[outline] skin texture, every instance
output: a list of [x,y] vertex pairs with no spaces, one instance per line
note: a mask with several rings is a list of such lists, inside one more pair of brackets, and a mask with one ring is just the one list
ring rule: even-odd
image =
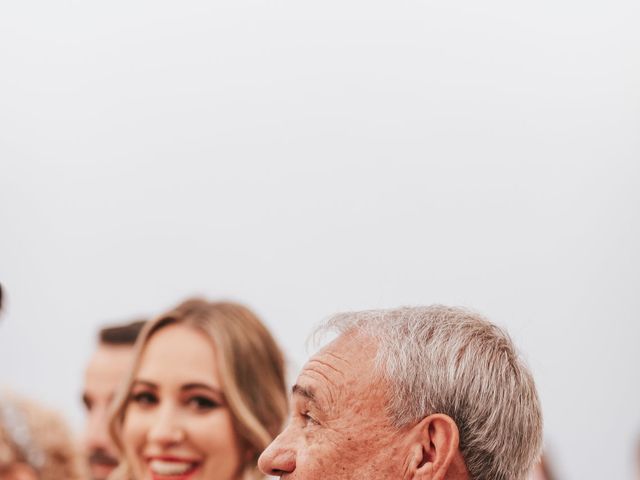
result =
[[[131,392],[123,426],[122,435],[125,453],[137,480],[147,480],[167,478],[184,480],[236,480],[240,477],[241,461],[241,448],[233,426],[231,413],[226,405],[222,389],[213,345],[205,335],[193,328],[178,324],[164,327],[151,337],[144,350]],[[198,464],[193,473],[176,477],[165,477],[152,474],[150,467],[153,460],[163,458],[169,461],[184,460]]]
[[377,347],[372,339],[354,335],[343,335],[312,357],[302,370],[292,391],[292,410],[289,424],[260,457],[259,466],[264,473],[290,480],[342,480],[353,479],[383,480],[393,479],[404,480],[469,479],[458,447],[458,431],[454,422],[446,415],[432,415],[415,424],[399,430],[393,426],[385,410],[390,388],[372,370]]
[[529,480],[548,480],[548,479],[543,469],[540,464],[537,464],[531,472]]
[[105,480],[118,463],[117,451],[111,440],[108,430],[108,410],[119,385],[124,379],[128,371],[133,355],[133,346],[113,346],[100,344],[92,356],[85,373],[83,396],[83,401],[86,411],[86,419],[83,440],[85,454],[88,464],[92,480]]
[[8,470],[0,472],[0,480],[37,480],[38,476],[36,472],[30,466],[23,464],[16,464],[9,468]]

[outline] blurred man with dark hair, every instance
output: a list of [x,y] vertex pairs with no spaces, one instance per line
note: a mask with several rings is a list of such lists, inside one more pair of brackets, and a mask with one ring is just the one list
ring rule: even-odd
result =
[[92,480],[104,480],[118,464],[117,451],[110,438],[108,430],[108,414],[109,408],[118,387],[127,374],[133,355],[133,347],[145,321],[136,321],[125,325],[107,327],[100,330],[98,346],[89,363],[85,373],[84,389],[82,398],[87,413],[84,440],[84,449]]

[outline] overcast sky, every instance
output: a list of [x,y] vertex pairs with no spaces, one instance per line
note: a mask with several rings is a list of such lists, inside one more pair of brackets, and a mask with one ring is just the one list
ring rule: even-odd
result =
[[83,369],[99,325],[157,313],[192,294],[244,301],[262,316],[289,355],[292,377],[307,357],[304,342],[314,324],[336,310],[444,303],[474,307],[510,331],[537,379],[546,419],[546,442],[561,479],[631,479],[632,449],[640,434],[640,294],[640,32],[640,3],[633,1],[474,2],[362,1],[79,2],[19,0],[0,5],[0,280],[7,290],[8,304],[0,325],[0,382],[61,409],[77,429],[83,423],[79,395]]

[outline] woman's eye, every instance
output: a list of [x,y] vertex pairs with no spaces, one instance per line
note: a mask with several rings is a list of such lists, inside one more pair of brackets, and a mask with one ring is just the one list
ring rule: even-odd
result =
[[201,396],[195,396],[190,398],[189,398],[187,403],[191,406],[197,410],[203,411],[210,410],[216,408],[221,404],[207,397]]
[[158,403],[158,399],[156,395],[150,392],[140,392],[132,395],[131,400],[135,403],[144,406],[154,405]]

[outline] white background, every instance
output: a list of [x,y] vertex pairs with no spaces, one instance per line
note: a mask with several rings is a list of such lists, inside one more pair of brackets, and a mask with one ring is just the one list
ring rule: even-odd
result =
[[338,310],[440,302],[474,307],[509,329],[537,377],[546,418],[546,442],[561,479],[624,479],[633,477],[632,449],[640,434],[640,294],[640,29],[640,3],[631,0],[514,2],[510,1],[274,1],[111,2],[19,0],[0,5],[0,277],[10,298],[0,326],[0,382],[62,409],[77,428],[82,421],[79,393],[83,368],[99,325],[157,313],[192,293],[243,300],[263,316],[288,353],[294,374],[306,357],[304,341],[315,322]]

